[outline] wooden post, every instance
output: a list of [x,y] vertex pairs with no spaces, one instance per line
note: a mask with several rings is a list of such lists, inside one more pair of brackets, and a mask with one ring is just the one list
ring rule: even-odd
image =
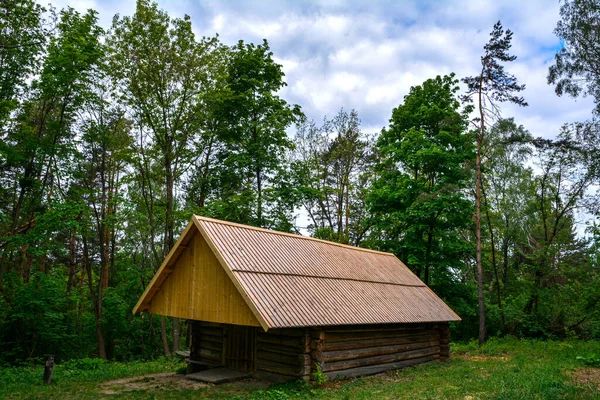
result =
[[50,384],[51,383],[53,370],[54,359],[53,355],[48,355],[45,362],[44,376],[43,379],[46,384]]
[[310,354],[311,358],[311,372],[315,372],[318,370],[317,367],[322,371],[324,365],[322,357],[322,351],[324,343],[325,337],[325,332],[321,329],[315,329],[311,331],[311,337],[310,346],[311,350]]
[[450,328],[448,323],[441,323],[440,326],[440,360],[443,361],[449,360],[450,356]]

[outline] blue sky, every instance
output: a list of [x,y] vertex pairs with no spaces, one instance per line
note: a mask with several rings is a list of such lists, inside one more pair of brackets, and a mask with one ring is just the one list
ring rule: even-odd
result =
[[[503,107],[503,116],[514,118],[535,136],[554,137],[562,124],[587,119],[591,115],[592,101],[587,99],[558,98],[546,81],[547,69],[561,43],[552,32],[559,17],[559,1],[335,1],[159,1],[159,6],[174,16],[190,15],[196,32],[200,36],[211,36],[217,33],[225,44],[234,44],[240,39],[259,43],[264,37],[268,40],[277,61],[283,65],[288,86],[280,93],[287,101],[301,105],[310,119],[320,120],[324,115],[333,116],[341,107],[358,110],[365,132],[377,132],[387,124],[393,108],[400,103],[411,87],[439,74],[455,73],[459,77],[476,74],[482,49],[494,22],[501,20],[504,26],[514,31],[513,52],[519,58],[507,68],[528,86],[524,95],[530,106],[523,110],[509,105]],[[54,3],[59,8],[68,4],[81,11],[91,7],[99,11],[102,25],[108,27],[114,14],[133,14],[135,1],[60,0]]]

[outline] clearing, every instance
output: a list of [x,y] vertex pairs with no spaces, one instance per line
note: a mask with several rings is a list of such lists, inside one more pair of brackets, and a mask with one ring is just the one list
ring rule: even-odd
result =
[[150,362],[109,363],[95,362],[69,362],[55,367],[53,384],[48,386],[41,383],[43,367],[0,368],[0,398],[13,399],[51,399],[120,399],[124,398],[143,399],[198,398],[219,399],[283,399],[458,399],[462,400],[489,399],[570,399],[600,399],[600,368],[585,365],[575,357],[600,354],[600,341],[568,341],[564,342],[506,339],[492,339],[480,349],[475,343],[452,345],[452,360],[445,363],[437,362],[352,380],[328,382],[319,388],[310,386],[303,382],[270,385],[266,382],[249,379],[238,382],[216,385],[188,380],[182,375],[176,374],[185,366],[178,361],[162,359]]

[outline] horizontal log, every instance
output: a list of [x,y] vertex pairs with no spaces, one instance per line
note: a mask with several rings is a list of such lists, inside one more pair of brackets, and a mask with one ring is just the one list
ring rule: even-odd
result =
[[198,350],[197,355],[201,358],[205,358],[211,360],[217,361],[221,361],[222,352],[220,351],[213,350],[209,349],[204,349],[202,348]]
[[439,325],[436,323],[419,323],[415,324],[382,324],[362,325],[334,326],[324,327],[323,330],[327,333],[354,332],[385,331],[395,331],[400,329],[409,330],[416,330],[439,329]]
[[194,335],[201,335],[199,336],[208,335],[213,336],[222,337],[224,333],[224,331],[222,327],[201,327],[196,330],[195,329]]
[[419,335],[439,335],[438,331],[433,329],[427,330],[413,330],[399,329],[397,330],[375,331],[353,332],[342,332],[332,333],[326,332],[325,338],[325,342],[335,342],[359,340],[383,338],[396,337],[407,337]]
[[406,360],[397,362],[382,364],[367,366],[326,373],[325,374],[330,380],[350,378],[352,377],[370,375],[387,371],[392,369],[396,369],[419,364],[435,360],[439,357],[437,354],[416,358]]
[[198,348],[205,348],[215,350],[222,350],[223,346],[223,343],[210,340],[202,340],[201,338],[201,340],[196,343],[195,342],[195,347]]
[[301,365],[293,366],[272,361],[269,360],[257,359],[255,364],[257,369],[263,370],[268,372],[279,373],[285,375],[296,376],[300,376],[305,375],[310,373],[310,365]]
[[304,350],[306,347],[305,341],[300,338],[294,338],[286,337],[271,335],[257,335],[257,343],[263,343],[271,345],[279,346],[283,348],[289,348],[293,349]]
[[439,334],[435,333],[433,334],[429,334],[393,337],[357,340],[349,341],[333,342],[325,341],[322,347],[322,351],[331,351],[351,349],[380,346],[405,344],[429,341],[439,341]]
[[409,359],[429,356],[434,354],[439,356],[439,346],[427,348],[392,354],[382,355],[356,359],[325,363],[323,368],[323,372],[329,372],[360,367],[380,364],[393,363]]
[[303,328],[280,328],[278,329],[270,329],[266,332],[258,331],[258,335],[275,335],[279,336],[298,337],[303,337],[307,331]]
[[336,351],[322,351],[321,358],[324,363],[343,360],[351,360],[359,358],[363,358],[381,355],[400,353],[409,351],[437,346],[437,341],[430,341],[426,342],[422,342],[396,345],[382,346]]
[[297,356],[301,354],[310,354],[305,352],[301,349],[292,347],[287,347],[265,343],[257,343],[256,346],[257,351],[263,351],[293,356]]
[[311,359],[310,354],[297,354],[293,355],[257,350],[256,359],[259,360],[267,360],[285,364],[293,366],[304,365],[310,365]]

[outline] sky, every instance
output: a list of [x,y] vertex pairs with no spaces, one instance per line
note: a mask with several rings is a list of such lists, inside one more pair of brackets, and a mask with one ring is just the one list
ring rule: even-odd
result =
[[[512,52],[519,58],[505,67],[527,86],[523,94],[530,106],[523,108],[503,104],[502,111],[504,117],[512,117],[537,137],[555,137],[562,124],[589,119],[593,105],[592,100],[556,96],[553,87],[547,84],[546,77],[560,43],[553,31],[559,16],[559,0],[525,0],[391,1],[337,0],[315,1],[227,1],[203,0],[171,1],[159,0],[158,6],[176,18],[189,14],[197,36],[213,36],[218,33],[222,42],[231,46],[241,40],[258,43],[267,38],[277,62],[282,64],[287,85],[279,94],[290,103],[299,104],[309,118],[319,121],[326,115],[331,118],[341,108],[358,110],[364,132],[376,133],[388,124],[393,108],[399,105],[412,86],[420,84],[427,79],[454,72],[458,78],[476,74],[480,66],[480,57],[493,25],[498,20],[514,32]],[[101,25],[108,29],[114,14],[131,15],[135,9],[135,0],[60,0],[52,2],[58,9],[69,5],[82,12],[91,7],[99,12]]]

